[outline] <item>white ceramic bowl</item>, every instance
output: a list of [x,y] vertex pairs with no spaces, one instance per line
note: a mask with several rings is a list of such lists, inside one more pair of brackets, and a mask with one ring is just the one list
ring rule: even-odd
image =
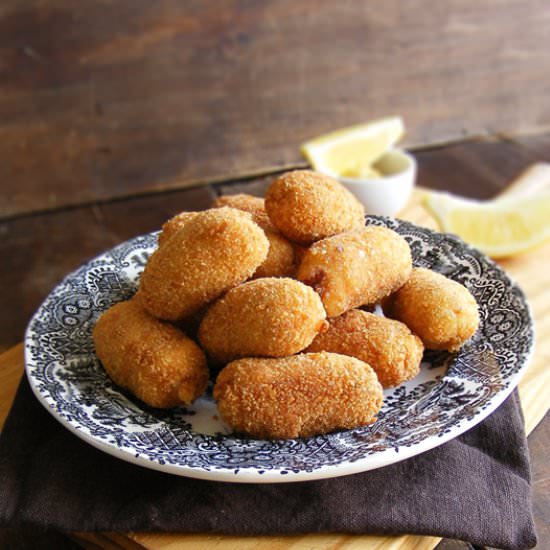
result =
[[383,175],[379,178],[365,179],[356,179],[337,176],[337,178],[349,191],[353,193],[364,206],[366,214],[370,214],[386,216],[393,216],[403,209],[409,199],[415,184],[417,168],[416,160],[411,154],[399,149],[391,149],[372,166]]

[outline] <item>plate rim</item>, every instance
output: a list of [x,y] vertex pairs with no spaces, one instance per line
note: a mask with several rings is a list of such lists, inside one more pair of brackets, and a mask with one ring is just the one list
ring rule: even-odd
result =
[[95,448],[128,463],[161,472],[189,478],[221,482],[248,483],[289,483],[333,478],[365,472],[392,465],[431,450],[456,438],[473,428],[484,420],[498,408],[514,390],[527,369],[532,358],[534,346],[532,344],[525,362],[525,367],[512,376],[518,378],[498,393],[491,405],[482,410],[474,417],[455,427],[456,431],[430,437],[413,446],[400,448],[396,459],[389,462],[383,459],[394,449],[387,449],[379,454],[352,462],[344,462],[328,466],[308,472],[293,472],[289,470],[287,475],[281,475],[281,470],[267,470],[262,474],[251,467],[240,467],[237,473],[228,469],[205,470],[184,465],[163,464],[140,455],[136,457],[129,452],[97,439],[71,424],[65,417],[58,415],[54,407],[48,404],[33,383],[28,382],[34,394],[53,417],[72,433]]

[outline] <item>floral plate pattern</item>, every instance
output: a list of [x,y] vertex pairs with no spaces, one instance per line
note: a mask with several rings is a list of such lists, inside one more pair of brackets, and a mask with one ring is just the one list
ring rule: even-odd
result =
[[418,454],[448,441],[474,426],[499,406],[517,384],[526,367],[534,340],[532,319],[523,292],[496,264],[455,236],[437,233],[400,220],[369,216],[366,223],[386,226],[400,233],[410,244],[415,266],[433,269],[465,285],[472,293],[479,304],[481,324],[476,334],[458,353],[426,352],[419,377],[385,392],[384,404],[377,421],[371,426],[303,439],[269,441],[245,439],[233,436],[229,428],[220,421],[210,392],[189,407],[163,411],[147,407],[112,383],[95,355],[91,333],[98,316],[114,303],[132,297],[147,259],[156,247],[156,233],[134,238],[95,258],[70,275],[52,291],[30,322],[25,339],[26,372],[33,390],[40,401],[64,426],[92,445],[119,458],[147,467],[183,476],[232,482],[287,482],[340,476],[381,467]]

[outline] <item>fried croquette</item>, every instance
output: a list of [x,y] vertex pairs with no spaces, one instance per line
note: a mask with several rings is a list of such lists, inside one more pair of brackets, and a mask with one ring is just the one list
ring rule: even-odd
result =
[[384,388],[396,386],[415,377],[418,373],[423,354],[424,347],[420,339],[410,331],[408,327],[403,323],[360,310],[350,310],[340,316],[330,320],[328,330],[317,335],[311,345],[307,348],[306,352],[316,352],[327,351],[355,357],[369,364],[376,373],[380,382]]
[[262,229],[252,221],[250,214],[232,208],[224,207],[198,213],[156,250],[150,258],[141,276],[139,288],[140,302],[150,314],[161,319],[177,321],[193,314],[231,288],[247,280],[267,256],[269,243]]
[[290,277],[295,275],[298,263],[296,258],[294,246],[285,238],[277,232],[272,231],[265,229],[265,234],[269,242],[269,249],[268,254],[265,260],[257,269],[251,278],[274,277]]
[[362,229],[341,234],[318,241],[307,250],[298,269],[297,279],[313,287],[320,295],[328,317],[336,317],[348,310],[363,305],[373,304],[396,290],[407,281],[412,268],[412,260],[409,246],[405,239],[392,230],[377,226],[367,226]]
[[234,361],[225,367],[218,376],[213,393],[222,419],[238,433],[261,439],[282,439],[313,436],[341,429],[351,429],[373,423],[381,407],[383,398],[382,388],[372,368],[364,362],[352,357],[324,352],[303,354],[282,358],[247,358]]
[[408,281],[394,294],[383,302],[384,311],[387,315],[404,323],[421,338],[426,348],[440,350],[457,351],[476,331],[479,325],[479,313],[476,300],[464,286],[434,271],[423,268],[414,268]]
[[208,355],[219,362],[228,362],[237,358],[255,356],[280,357],[295,354],[308,346],[319,331],[324,329],[326,325],[325,319],[326,315],[320,298],[311,288],[290,278],[263,278],[245,283],[230,290],[210,307],[202,321],[199,330],[199,340]]
[[145,311],[136,300],[132,299],[112,306],[99,318],[93,331],[93,339],[97,356],[112,380],[118,385],[127,389],[142,401],[152,407],[167,408],[189,404],[203,394],[206,389],[208,381],[208,371],[204,354],[200,348],[182,332],[170,324],[157,320]]
[[163,224],[161,231],[158,236],[157,240],[159,247],[163,244],[175,233],[184,226],[186,222],[194,218],[199,212],[189,212],[185,211],[187,212],[182,212],[176,215]]
[[276,230],[275,229],[268,216],[265,207],[265,202],[263,198],[247,194],[237,194],[233,195],[223,195],[216,198],[212,206],[216,208],[227,206],[250,213],[254,221],[264,229]]
[[269,219],[265,208],[264,199],[246,194],[237,194],[235,195],[223,195],[217,198],[214,202],[214,207],[218,207],[227,206],[248,212],[252,215],[253,220],[263,229],[269,241],[270,246],[266,260],[261,264],[251,278],[270,277],[285,277],[295,275],[298,262],[295,253],[294,245],[279,233]]
[[275,179],[266,192],[265,207],[271,221],[280,232],[290,240],[305,245],[330,236],[362,227],[364,223],[364,208],[352,194],[333,178],[317,172],[306,170],[299,170],[284,174]]
[[[231,207],[251,214],[253,219],[263,230],[269,242],[268,254],[265,260],[257,269],[251,278],[270,277],[282,277],[295,275],[298,263],[296,252],[296,246],[281,235],[270,222],[264,208],[263,212],[251,212],[252,206],[248,209],[237,207],[237,203],[242,205],[242,201],[235,201],[236,205]],[[194,218],[199,212],[181,212],[169,220],[163,225],[162,230],[158,237],[158,245],[162,246],[170,237],[184,226],[186,222]],[[220,208],[225,202],[230,203],[234,201],[221,201],[227,197],[221,196],[215,202],[215,207]],[[263,208],[263,199],[246,195],[238,195],[234,197],[247,197],[261,201]]]

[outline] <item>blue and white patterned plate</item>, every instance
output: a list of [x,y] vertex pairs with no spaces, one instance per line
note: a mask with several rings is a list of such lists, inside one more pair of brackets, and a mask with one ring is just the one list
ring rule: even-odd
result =
[[419,377],[385,393],[385,400],[377,422],[372,426],[304,439],[279,441],[249,440],[233,436],[228,428],[217,419],[215,404],[209,394],[188,407],[165,411],[148,408],[112,383],[94,354],[91,331],[100,313],[116,302],[127,299],[135,292],[139,275],[156,244],[156,234],[137,237],[99,256],[68,276],[48,297],[30,322],[25,339],[26,370],[33,391],[42,403],[64,426],[92,445],[119,458],[147,467],[183,476],[233,482],[284,482],[334,477],[378,468],[410,457],[442,444],[474,426],[499,406],[517,384],[526,367],[533,344],[532,318],[523,293],[496,264],[454,236],[436,233],[405,222],[386,218],[367,217],[367,223],[388,226],[403,235],[411,246],[415,265],[431,268],[465,285],[473,293],[480,307],[481,325],[475,336],[457,354],[427,351]]

